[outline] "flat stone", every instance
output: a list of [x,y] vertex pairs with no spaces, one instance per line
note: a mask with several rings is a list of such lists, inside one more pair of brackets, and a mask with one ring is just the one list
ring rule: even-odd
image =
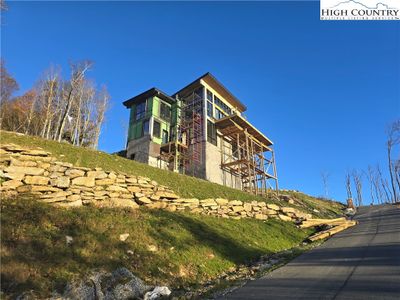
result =
[[19,193],[23,193],[40,192],[54,192],[63,191],[59,189],[54,187],[42,185],[24,185],[19,187],[18,186],[17,190]]
[[231,200],[233,201],[229,201],[228,204],[234,206],[243,205],[243,202],[238,200]]
[[10,173],[20,173],[28,175],[41,175],[43,174],[45,170],[41,168],[33,167],[29,167],[13,166],[9,166],[3,171]]
[[239,206],[233,206],[230,208],[234,211],[232,212],[239,212],[244,210],[244,208],[245,207],[241,206],[237,205]]
[[43,150],[25,150],[20,154],[24,154],[32,156],[47,156],[51,154],[52,153],[47,152]]
[[75,200],[77,201],[63,202],[57,202],[53,204],[55,206],[64,208],[68,208],[79,207],[83,205],[83,204],[82,200]]
[[164,209],[169,205],[165,202],[152,202],[154,203],[146,204],[146,208],[147,207],[154,209]]
[[276,210],[274,211],[279,211],[280,209],[281,208],[277,205],[273,204],[266,204],[266,207],[269,209]]
[[283,221],[292,221],[292,218],[282,214],[278,214],[279,219]]
[[67,201],[75,202],[76,201],[81,200],[81,196],[77,194],[75,194],[67,196]]
[[117,185],[111,185],[106,188],[107,191],[120,192],[127,192],[129,191],[125,188]]
[[72,180],[72,184],[75,185],[79,185],[88,187],[92,187],[95,186],[95,179],[92,177],[77,177],[73,179]]
[[265,208],[265,209],[262,210],[263,213],[267,215],[277,215],[277,211],[275,210]]
[[94,194],[95,197],[99,197],[104,196],[108,194],[108,192],[104,191],[95,191]]
[[39,161],[50,162],[54,160],[54,158],[52,157],[48,157],[34,156],[26,155],[22,155],[18,157],[19,160],[24,161]]
[[281,207],[281,211],[284,213],[295,213],[295,209],[291,207]]
[[57,198],[63,197],[67,198],[66,197],[71,195],[71,192],[63,191],[58,191],[58,192],[47,194],[40,195],[41,200],[42,199],[46,199]]
[[99,179],[95,181],[95,184],[98,185],[111,185],[115,183],[115,179],[107,178],[105,179]]
[[7,189],[16,189],[21,186],[23,185],[23,181],[22,183],[20,180],[12,179],[14,180],[9,180],[2,183],[1,186],[6,188]]
[[221,198],[216,198],[215,201],[217,204],[222,205],[227,205],[229,202],[229,200]]
[[262,220],[267,220],[268,218],[268,216],[263,214],[257,214],[253,217],[255,217],[255,219]]
[[139,208],[139,205],[133,201],[131,200],[120,198],[111,198],[107,201],[102,201],[105,203],[109,202],[111,207],[121,207],[126,208],[135,209]]
[[70,178],[66,176],[61,176],[59,177],[53,178],[50,180],[50,184],[53,186],[55,186],[61,188],[68,188],[70,185]]
[[73,178],[80,177],[84,176],[85,172],[85,171],[77,169],[69,169],[65,171],[65,175],[66,175],[72,179]]
[[88,177],[93,177],[97,179],[104,179],[108,177],[108,175],[103,171],[88,171],[87,174]]
[[1,149],[8,150],[6,151],[13,152],[20,152],[25,150],[25,149],[15,144],[3,144],[5,145],[0,145]]
[[22,180],[25,176],[25,174],[21,173],[5,173],[4,172],[3,177],[10,179],[18,180]]
[[142,204],[149,204],[153,202],[148,198],[146,197],[139,197],[141,198],[137,198],[135,199],[137,203]]
[[243,206],[245,211],[249,212],[252,211],[252,205],[249,203],[245,203]]
[[150,199],[153,201],[157,201],[161,199],[160,196],[156,195],[150,195]]
[[110,172],[108,175],[108,178],[113,179],[115,180],[117,177],[117,176],[114,172]]
[[135,177],[126,177],[125,180],[127,183],[137,183],[137,178]]
[[27,176],[24,178],[24,182],[27,184],[38,185],[47,185],[49,183],[49,179],[48,177],[40,176]]
[[37,162],[33,161],[21,161],[17,159],[11,158],[10,163],[11,166],[15,166],[30,167],[35,167],[37,166]]

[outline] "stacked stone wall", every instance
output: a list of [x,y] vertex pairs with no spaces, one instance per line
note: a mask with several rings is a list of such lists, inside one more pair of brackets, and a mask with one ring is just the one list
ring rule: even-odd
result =
[[144,206],[155,209],[166,209],[170,211],[187,211],[219,217],[236,219],[247,218],[253,218],[263,220],[270,218],[276,218],[286,221],[311,218],[311,216],[291,207],[282,207],[275,204],[270,204],[260,201],[245,202],[218,198],[203,199],[189,198],[181,198],[168,187],[161,185],[147,177],[137,176],[94,168],[77,167],[69,163],[61,162],[42,149],[31,149],[12,144],[0,145],[0,176],[2,180],[0,190],[3,197],[21,194],[33,194],[39,201],[62,207],[78,207],[84,205],[98,207],[123,207],[134,209]]

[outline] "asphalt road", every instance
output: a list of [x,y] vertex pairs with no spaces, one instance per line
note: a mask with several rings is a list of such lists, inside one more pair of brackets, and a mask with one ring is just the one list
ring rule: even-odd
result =
[[270,273],[264,277],[250,282],[225,297],[229,299],[378,299],[395,299],[400,300],[400,207],[391,205],[360,208],[355,218],[359,224],[336,235],[319,247],[301,255],[285,266]]

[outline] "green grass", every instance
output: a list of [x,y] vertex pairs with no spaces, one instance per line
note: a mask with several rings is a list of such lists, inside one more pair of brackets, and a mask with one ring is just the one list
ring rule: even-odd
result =
[[[125,266],[141,278],[151,284],[164,284],[176,289],[181,287],[196,286],[244,263],[252,261],[262,255],[273,253],[293,247],[305,239],[312,232],[298,229],[292,223],[270,220],[265,223],[261,221],[246,219],[240,221],[183,213],[173,213],[165,211],[141,209],[133,212],[120,209],[96,209],[84,207],[76,209],[66,210],[58,209],[38,202],[34,199],[21,198],[2,200],[1,231],[2,290],[7,297],[14,297],[25,290],[34,290],[39,297],[46,297],[54,289],[61,290],[66,282],[84,275],[91,270],[99,269],[112,270],[118,267]],[[124,242],[119,241],[119,234],[130,233],[129,238]],[[66,245],[66,235],[74,237],[71,246]],[[157,251],[153,252],[148,249],[148,245],[157,246]],[[127,250],[133,251],[133,255],[128,255]]]

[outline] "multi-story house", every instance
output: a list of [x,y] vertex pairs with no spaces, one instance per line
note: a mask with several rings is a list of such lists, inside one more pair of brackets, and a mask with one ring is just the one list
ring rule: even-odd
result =
[[173,171],[198,177],[209,181],[259,194],[264,192],[271,187],[271,180],[275,182],[274,188],[278,187],[275,161],[272,141],[251,124],[243,115],[247,107],[240,101],[210,73],[206,73],[171,96],[156,88],[152,88],[122,103],[130,110],[130,118],[126,153],[128,158],[144,163]]

